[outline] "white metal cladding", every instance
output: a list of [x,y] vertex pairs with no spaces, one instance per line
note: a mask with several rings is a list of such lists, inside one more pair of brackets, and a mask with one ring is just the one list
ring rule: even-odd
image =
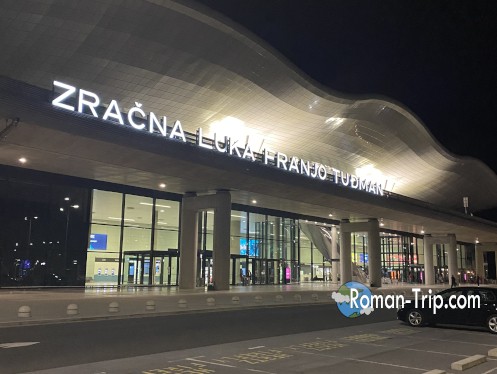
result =
[[98,93],[107,104],[112,99],[120,100],[120,107],[126,112],[137,101],[143,104],[144,111],[167,115],[172,120],[180,119],[185,131],[194,132],[199,126],[208,134],[230,126],[257,151],[268,148],[306,159],[323,163],[354,174],[362,167],[381,173],[377,178],[392,192],[446,207],[462,209],[462,196],[469,196],[471,211],[497,206],[497,175],[478,160],[452,155],[442,148],[415,116],[399,104],[380,98],[359,98],[345,97],[319,85],[299,71],[270,47],[228,20],[196,4],[168,1],[145,1],[12,0],[0,2],[0,74],[49,90],[54,79]]

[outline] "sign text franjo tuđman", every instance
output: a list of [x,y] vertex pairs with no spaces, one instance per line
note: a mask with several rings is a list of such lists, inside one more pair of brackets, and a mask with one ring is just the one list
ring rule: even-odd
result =
[[[130,109],[127,114],[121,112],[118,102],[113,98],[106,108],[104,114],[100,117],[98,112],[101,102],[99,96],[93,92],[78,88],[58,81],[53,81],[55,96],[51,103],[56,107],[75,112],[89,114],[96,118],[100,118],[104,120],[130,126],[137,130],[146,131],[150,133],[156,133],[166,138],[179,140],[186,143],[187,141],[180,120],[175,120],[168,134],[167,120],[166,116],[159,117],[153,112],[146,113],[142,108],[142,104],[135,101],[135,106]],[[289,157],[283,153],[264,148],[262,162],[267,165],[273,165],[277,168],[322,180],[330,179],[336,184],[382,196],[384,194],[382,184],[365,179],[316,162],[306,161],[297,157]],[[202,128],[198,128],[196,142],[197,146],[253,161],[257,160],[248,143],[244,145],[239,145],[237,140],[233,141],[227,136],[220,138],[215,132],[213,140],[204,137]]]

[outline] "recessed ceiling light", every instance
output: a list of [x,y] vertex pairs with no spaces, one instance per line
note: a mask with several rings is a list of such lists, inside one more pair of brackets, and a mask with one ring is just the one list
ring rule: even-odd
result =
[[71,199],[69,197],[65,197],[64,199],[65,201],[69,201]]
[[423,230],[422,229],[420,233],[423,234],[426,232]]
[[27,159],[24,157],[20,157],[18,161],[23,164],[27,162]]
[[161,188],[166,188],[166,184],[164,183],[160,183],[159,186]]
[[330,217],[332,217],[334,215],[330,213],[329,216]]
[[255,204],[258,202],[256,200],[252,200],[252,203]]

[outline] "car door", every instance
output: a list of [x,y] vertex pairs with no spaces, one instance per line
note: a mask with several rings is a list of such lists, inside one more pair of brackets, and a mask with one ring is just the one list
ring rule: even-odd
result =
[[465,322],[469,316],[469,310],[466,308],[462,309],[457,307],[453,308],[451,306],[451,299],[453,305],[456,304],[457,298],[466,296],[466,290],[458,288],[447,290],[439,294],[443,300],[443,306],[436,311],[436,315],[434,317],[435,322],[441,324],[465,324]]
[[473,325],[477,325],[481,326],[485,324],[489,316],[493,314],[497,314],[497,299],[495,294],[493,290],[486,289],[482,288],[483,289],[476,289],[471,292],[467,293],[477,295],[480,297],[480,303],[479,307],[476,305],[468,305],[469,313],[468,324]]

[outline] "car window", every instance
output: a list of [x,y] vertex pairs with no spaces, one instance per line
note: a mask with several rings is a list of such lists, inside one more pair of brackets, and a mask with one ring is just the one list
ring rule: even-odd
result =
[[492,291],[488,290],[479,290],[479,293],[483,302],[492,302],[496,301],[496,299],[495,295]]
[[463,294],[463,290],[448,290],[441,293],[440,292],[440,296],[446,301],[452,296],[456,296],[457,297]]

